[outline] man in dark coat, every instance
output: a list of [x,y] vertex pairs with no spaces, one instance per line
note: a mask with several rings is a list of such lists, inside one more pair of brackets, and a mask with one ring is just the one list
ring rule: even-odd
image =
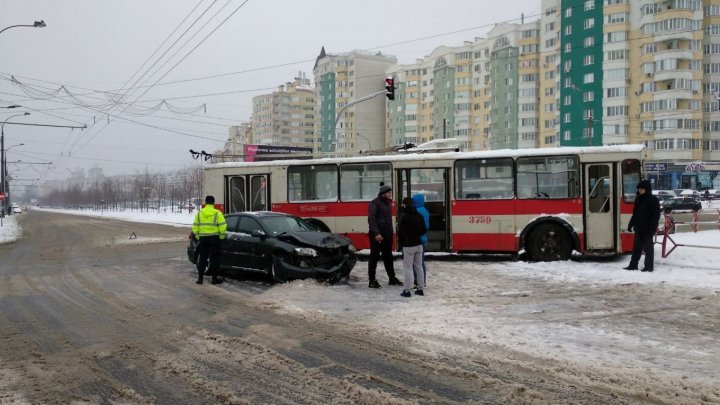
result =
[[369,207],[368,219],[369,227],[369,237],[371,249],[368,265],[369,285],[370,288],[379,288],[380,286],[376,279],[376,273],[377,263],[380,255],[382,255],[383,263],[389,279],[389,285],[402,285],[395,275],[392,248],[393,239],[392,206],[391,208],[392,198],[391,187],[381,182],[381,185],[378,196],[370,202]]
[[647,180],[641,180],[637,186],[637,194],[634,205],[633,213],[628,226],[628,231],[634,231],[635,233],[633,250],[630,263],[624,270],[638,270],[638,265],[641,253],[645,253],[644,267],[641,271],[648,272],[653,272],[654,252],[654,246],[653,237],[657,230],[660,214],[659,200],[652,193],[651,183]]

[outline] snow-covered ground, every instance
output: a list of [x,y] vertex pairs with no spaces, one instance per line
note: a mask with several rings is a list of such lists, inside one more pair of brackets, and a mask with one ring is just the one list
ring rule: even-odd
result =
[[[683,336],[683,322],[718,323],[701,308],[716,304],[720,294],[720,255],[716,249],[682,246],[666,258],[662,258],[659,243],[656,247],[655,272],[623,271],[629,260],[628,256],[602,260],[543,263],[517,262],[489,257],[477,261],[454,260],[444,256],[428,262],[428,286],[424,297],[401,298],[399,287],[384,286],[377,290],[367,288],[367,262],[359,262],[347,284],[328,286],[310,280],[296,281],[266,289],[250,282],[231,282],[222,287],[242,293],[253,289],[252,297],[277,309],[309,318],[319,317],[362,326],[394,336],[412,339],[418,350],[429,353],[444,353],[461,357],[465,354],[477,356],[477,348],[489,345],[536,358],[548,358],[602,368],[622,379],[642,369],[653,375],[665,375],[667,381],[688,380],[713,385],[711,381],[720,381],[720,348],[715,341],[705,341],[717,337],[716,331],[705,336]],[[175,214],[127,212],[74,212],[81,215],[91,215],[136,221],[190,226],[192,214]],[[698,233],[679,232],[671,236],[676,243],[720,248],[720,230],[711,227]],[[11,216],[0,231],[0,242],[11,240],[21,233]],[[720,391],[702,394],[720,402]],[[379,263],[379,281],[387,281],[382,267]],[[396,272],[401,275],[401,262],[395,261]],[[657,296],[668,297],[658,302]]]
[[18,225],[16,219],[17,215],[13,215],[9,216],[5,216],[4,218],[0,218],[0,244],[14,241],[20,238],[22,234],[22,230]]

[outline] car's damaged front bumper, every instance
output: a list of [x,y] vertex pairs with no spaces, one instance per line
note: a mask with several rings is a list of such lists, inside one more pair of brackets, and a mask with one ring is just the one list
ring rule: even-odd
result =
[[290,279],[301,279],[313,277],[318,280],[327,282],[333,284],[350,274],[357,261],[357,256],[353,253],[346,253],[339,256],[329,258],[313,257],[292,256],[284,257],[275,257],[275,278],[280,281],[284,281]]

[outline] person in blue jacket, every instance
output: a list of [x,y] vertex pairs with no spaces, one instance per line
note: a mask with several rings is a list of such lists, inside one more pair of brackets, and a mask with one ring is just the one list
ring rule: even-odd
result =
[[[430,227],[429,212],[425,206],[425,200],[424,195],[420,194],[415,194],[412,198],[416,210],[422,217],[424,221],[426,230],[429,230]],[[424,275],[423,285],[426,285],[427,273],[426,265],[425,260],[425,252],[427,251],[428,243],[428,238],[427,232],[421,236],[421,242],[423,247],[422,260],[423,275]],[[415,285],[418,286],[417,280],[415,280]]]

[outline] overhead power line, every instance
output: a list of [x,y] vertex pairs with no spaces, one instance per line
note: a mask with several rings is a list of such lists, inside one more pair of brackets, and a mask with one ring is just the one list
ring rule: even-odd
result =
[[[201,45],[222,26],[246,4],[247,4],[249,0],[245,0],[229,15],[224,19],[209,33],[168,70],[149,87],[144,90],[136,99],[135,102],[151,90],[153,86],[159,82],[171,72]],[[81,150],[107,127],[107,125],[99,130],[82,145],[77,150]],[[119,112],[121,115],[125,110]],[[77,141],[73,146],[77,145]]]

